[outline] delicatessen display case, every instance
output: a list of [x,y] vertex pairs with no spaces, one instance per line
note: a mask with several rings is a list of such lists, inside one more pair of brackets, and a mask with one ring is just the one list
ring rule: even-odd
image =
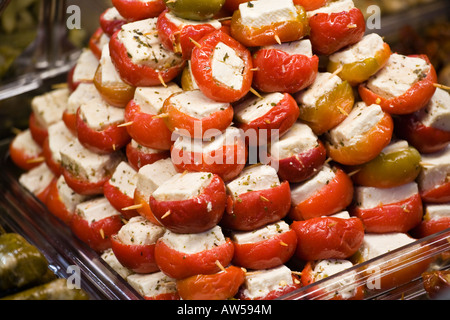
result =
[[0,2],[0,132],[1,136],[0,207],[0,300],[220,300],[224,301],[285,300],[446,300],[450,298],[450,3],[446,1],[307,0],[203,1],[199,0],[101,1],[12,0]]

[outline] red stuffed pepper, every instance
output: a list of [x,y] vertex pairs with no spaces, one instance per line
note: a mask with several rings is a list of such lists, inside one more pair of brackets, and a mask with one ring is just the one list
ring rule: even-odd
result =
[[349,47],[335,53],[330,56],[327,68],[328,72],[333,73],[337,73],[342,80],[348,81],[350,85],[355,86],[364,82],[383,68],[387,63],[392,53],[389,45],[383,41],[382,37],[375,33],[373,33],[366,36],[359,42]]
[[[301,288],[301,283],[297,276],[293,274],[287,266],[281,265],[282,266],[264,270],[260,270],[246,274],[245,281],[238,293],[237,298],[241,300],[273,300],[281,297],[297,289]],[[261,288],[261,283],[265,283],[264,288]]]
[[437,152],[445,148],[450,142],[450,126],[447,120],[450,113],[450,94],[443,89],[437,88],[433,96],[427,106],[412,114],[400,116],[395,119],[395,131],[397,135],[406,139],[423,154]]
[[[362,300],[364,297],[364,286],[357,283],[358,279],[358,275],[355,272],[351,277],[343,279],[340,282],[337,278],[336,284],[321,290],[316,290],[315,286],[311,290],[311,294],[307,299],[330,300]],[[301,273],[301,280],[303,287],[305,287],[319,281],[332,276],[335,274],[353,267],[353,263],[349,260],[337,259],[324,259],[326,260],[310,261],[307,262]]]
[[253,66],[255,69],[253,83],[256,89],[263,92],[272,92],[295,93],[304,89],[313,83],[318,73],[319,58],[313,54],[310,40],[301,40],[293,42],[285,43],[280,45],[268,46],[258,49],[253,55]]
[[101,155],[91,151],[83,146],[76,138],[75,140],[64,147],[60,150],[61,156],[62,173],[68,185],[77,193],[85,195],[98,195],[103,194],[103,185],[109,180],[118,164],[123,160],[123,155],[119,152]]
[[314,52],[321,55],[329,55],[345,47],[359,42],[364,37],[366,26],[364,17],[362,11],[354,6],[353,1],[345,0],[339,1],[330,1],[325,5],[312,11],[308,12],[310,30],[310,37]]
[[362,99],[369,105],[374,103],[378,104],[388,113],[400,115],[409,114],[419,110],[426,106],[433,96],[436,90],[437,76],[436,71],[426,55],[410,56],[405,56],[393,53],[389,59],[385,67],[378,73],[372,77],[365,83],[359,86],[359,93]]
[[359,165],[372,160],[379,155],[382,150],[389,144],[392,138],[394,126],[392,117],[387,113],[377,104],[367,105],[362,102],[358,102],[348,116],[344,121],[327,133],[326,140],[326,146],[329,156],[335,161],[344,165]]
[[177,281],[177,287],[180,297],[184,300],[223,300],[232,299],[238,293],[240,286],[244,283],[245,273],[241,268],[234,266],[230,266],[217,273],[205,275],[201,274],[196,275],[183,279]]
[[278,221],[286,216],[290,208],[291,198],[289,184],[288,182],[280,182],[275,169],[266,165],[258,165],[252,167],[246,168],[238,177],[227,184],[227,202],[226,211],[220,223],[225,228],[238,231],[250,231]]
[[228,266],[232,259],[234,251],[234,247],[230,239],[225,238],[220,227],[217,226],[207,231],[199,234],[178,234],[167,231],[157,242],[155,249],[155,255],[157,264],[162,272],[171,277],[178,280],[197,275],[198,274],[213,274],[221,271],[221,266]]
[[116,7],[111,7],[107,9],[100,15],[99,22],[101,28],[106,35],[110,37],[111,36],[117,31],[120,30],[121,26],[129,22],[128,21],[128,20],[122,16],[120,14]]
[[235,106],[235,125],[244,132],[247,142],[250,146],[266,145],[285,134],[296,122],[300,113],[297,103],[290,94],[277,92],[262,95],[261,98],[257,97],[253,97],[244,100]]
[[354,188],[351,179],[342,169],[329,167],[331,166],[325,164],[318,173],[311,178],[297,185],[292,185],[291,190],[292,208],[288,216],[294,220],[304,220],[324,216],[329,216],[345,209],[352,201],[354,193]]
[[218,102],[212,100],[206,96],[199,90],[193,90],[189,91],[184,91],[174,94],[165,100],[164,105],[160,112],[164,116],[164,120],[169,130],[177,134],[198,139],[209,139],[219,133],[223,132],[232,124],[234,113],[233,107],[230,103]]
[[184,172],[185,170],[197,172],[210,172],[218,175],[226,182],[235,178],[241,173],[245,166],[247,161],[247,149],[245,144],[245,140],[241,132],[237,128],[229,127],[224,133],[214,137],[211,141],[205,141],[198,139],[192,139],[187,137],[181,136],[176,140],[172,148],[171,155],[172,161],[179,172]]
[[170,151],[164,151],[148,148],[138,144],[134,139],[126,146],[126,155],[129,163],[131,167],[138,171],[138,170],[146,165],[151,164],[159,160],[166,159],[170,157]]
[[9,155],[14,164],[23,170],[28,171],[40,165],[44,161],[42,148],[33,138],[29,129],[27,129],[19,133],[12,141],[9,146]]
[[225,209],[226,201],[226,194],[225,185],[223,181],[218,175],[205,172],[184,172],[186,173],[176,175],[161,185],[151,194],[149,203],[151,210],[160,223],[172,232],[183,233],[199,233],[207,231],[216,225],[221,219]]
[[411,233],[414,237],[419,238],[423,238],[440,232],[450,228],[450,214],[449,216],[450,209],[450,205],[447,203],[444,204],[427,204],[425,207],[425,214],[421,223],[412,230],[411,229]]
[[297,243],[297,238],[295,232],[282,220],[256,230],[244,232],[232,232],[231,236],[234,246],[234,251],[233,264],[248,269],[257,270],[268,269],[280,266],[290,260],[295,251]]
[[109,43],[110,49],[111,59],[123,81],[128,84],[135,87],[141,87],[154,86],[168,83],[181,73],[186,62],[179,56],[163,47],[159,38],[156,25],[157,18],[152,18],[122,25],[124,26],[112,36]]
[[323,144],[313,132],[309,126],[297,121],[290,130],[277,141],[270,145],[270,165],[277,169],[280,179],[293,183],[299,183],[310,178],[320,170],[326,161],[326,150]]
[[363,242],[364,236],[364,226],[361,220],[358,218],[322,217],[318,217],[302,221],[294,221],[290,227],[297,233],[298,242],[295,254],[298,259],[309,261],[327,259],[347,259],[357,252]]
[[162,11],[166,9],[165,1],[161,0],[112,0],[112,4],[120,14],[121,16],[130,21],[136,21],[151,18],[157,17]]
[[237,101],[245,96],[251,89],[253,79],[252,60],[250,51],[244,46],[224,32],[219,30],[205,36],[199,43],[199,47],[195,47],[192,52],[191,63],[191,71],[194,79],[201,91],[209,98],[216,101],[229,103]]
[[103,100],[92,100],[78,109],[77,116],[77,137],[82,145],[94,152],[103,154],[114,153],[129,143],[131,139],[125,127],[119,126],[124,123],[124,109],[114,107],[108,104]]
[[76,212],[72,218],[71,229],[74,235],[96,252],[102,252],[110,248],[111,248],[111,237],[119,231],[122,227],[123,223],[119,212],[114,209],[106,198],[102,197],[84,202],[76,206]]
[[111,236],[111,247],[117,259],[123,266],[136,273],[151,273],[159,271],[155,258],[155,248],[157,240],[164,234],[165,229],[150,222],[143,217],[139,216],[130,219],[126,224],[122,226],[118,233]]
[[355,203],[350,210],[351,214],[361,219],[364,224],[366,232],[377,233],[402,232],[406,233],[415,227],[421,222],[423,214],[423,207],[417,184],[412,182],[398,187],[390,188],[357,187],[355,191]]
[[231,35],[237,40],[248,47],[254,47],[270,45],[285,42],[290,42],[298,40],[308,34],[309,30],[308,19],[304,8],[300,6],[295,6],[292,0],[284,0],[276,2],[269,0],[261,1],[250,1],[239,6],[239,10],[235,11],[232,17],[231,26]]
[[172,145],[172,133],[167,127],[163,118],[157,116],[163,107],[165,100],[173,94],[182,90],[176,84],[172,83],[166,87],[162,86],[150,87],[140,87],[136,89],[134,99],[130,101],[125,110],[125,122],[128,133],[137,143],[145,147],[160,150],[169,151]]
[[421,196],[424,202],[429,203],[443,203],[450,202],[450,179],[449,181],[450,169],[449,165],[450,161],[450,146],[447,146],[446,148],[438,152],[431,154],[422,155],[421,171],[417,179]]
[[197,43],[205,36],[217,30],[222,28],[221,22],[217,20],[195,21],[186,20],[178,17],[169,10],[165,10],[162,14],[159,15],[157,25],[158,29],[158,33],[162,43],[166,49],[181,55],[184,60],[190,60],[193,48],[195,47],[195,43]]
[[327,72],[323,73],[318,73],[316,79],[312,85],[306,89],[294,95],[300,109],[299,119],[303,122],[310,126],[313,131],[316,135],[321,135],[332,129],[345,120],[348,115],[354,106],[355,98],[352,88],[348,82],[343,80],[338,76]]
[[103,186],[103,193],[104,195],[115,209],[120,212],[123,217],[127,220],[139,214],[134,210],[123,210],[124,208],[128,208],[134,205],[134,195],[138,177],[136,172],[127,162],[123,161],[117,167],[111,177]]

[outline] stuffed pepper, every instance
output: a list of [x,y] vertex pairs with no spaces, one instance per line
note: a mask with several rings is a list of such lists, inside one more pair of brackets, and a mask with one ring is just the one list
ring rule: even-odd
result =
[[235,125],[244,132],[247,142],[250,146],[267,145],[273,140],[282,136],[294,125],[298,118],[300,112],[297,103],[290,94],[286,93],[275,92],[264,94],[260,97],[251,97],[244,100],[235,106]]
[[361,41],[349,47],[339,51],[329,56],[329,63],[327,67],[328,72],[333,73],[338,72],[338,76],[343,80],[348,81],[350,85],[355,86],[364,82],[383,68],[387,63],[392,53],[389,45],[383,41],[382,37],[375,33],[371,33],[363,37]]
[[296,41],[275,45],[260,47],[253,55],[253,66],[255,69],[253,83],[256,89],[263,92],[280,92],[292,94],[304,89],[313,83],[318,72],[319,62],[319,58],[313,54],[310,39]]
[[167,127],[163,118],[157,117],[164,105],[165,100],[173,94],[181,91],[177,84],[171,83],[166,86],[140,87],[136,89],[134,97],[125,108],[125,123],[129,136],[139,144],[145,147],[160,150],[169,151],[172,145],[172,133]]
[[423,219],[417,227],[410,231],[412,235],[417,238],[423,238],[433,234],[435,234],[447,229],[450,228],[450,203],[444,203],[440,204],[425,204],[425,213]]
[[139,293],[143,296],[145,300],[181,300],[176,286],[176,280],[167,276],[163,272],[159,271],[160,272],[156,272],[148,274],[134,274],[130,275],[126,278],[128,283]]
[[110,58],[109,45],[105,45],[102,50],[102,54],[100,60],[100,62],[94,77],[94,84],[102,98],[109,104],[115,107],[121,108],[125,108],[128,103],[133,99],[136,88],[125,83],[120,77]]
[[112,4],[114,8],[118,11],[121,16],[130,21],[136,21],[145,19],[150,18],[154,18],[158,16],[162,11],[166,9],[165,1],[161,0],[112,0]]
[[93,250],[100,253],[111,247],[111,237],[116,234],[122,228],[123,223],[119,212],[112,207],[107,199],[103,197],[99,197],[94,199],[86,201],[77,205],[76,210],[71,223],[71,229],[74,235]]
[[56,89],[34,97],[31,102],[31,112],[29,118],[29,130],[34,140],[42,147],[44,141],[48,136],[48,127],[60,121],[67,106],[70,92],[65,88],[61,89]]
[[388,146],[384,148],[378,156],[369,162],[356,166],[350,166],[347,171],[352,173],[352,179],[356,184],[369,187],[382,188],[391,188],[415,181],[421,170],[421,154],[413,147],[409,146],[408,141],[404,140],[393,140]]
[[88,200],[89,196],[78,194],[72,189],[68,186],[63,175],[59,177],[52,180],[45,203],[50,213],[51,213],[60,220],[67,225],[70,226],[73,217],[75,213],[76,206]]
[[126,146],[126,153],[127,159],[131,167],[137,171],[146,165],[151,164],[159,160],[166,159],[170,157],[170,151],[165,151],[148,148],[139,144],[135,140],[131,139],[133,140]]
[[421,196],[424,202],[429,203],[443,203],[450,202],[450,145],[444,149],[438,152],[431,154],[422,155],[421,171],[417,179]]
[[125,109],[119,108],[109,105],[104,99],[93,99],[79,107],[77,114],[77,135],[78,139],[83,146],[96,153],[105,154],[114,153],[127,145],[131,140],[126,128],[121,126],[125,120]]
[[309,126],[303,123],[296,122],[288,132],[277,141],[270,144],[269,157],[271,166],[278,169],[278,174],[281,180],[285,180],[291,183],[299,183],[310,178],[320,170],[326,161],[326,150],[323,144],[313,132]]
[[123,154],[119,151],[111,154],[98,154],[86,148],[76,139],[75,139],[60,150],[61,158],[62,173],[68,185],[77,193],[85,195],[98,195],[103,194],[103,186],[111,177],[117,166],[124,158]]
[[426,106],[433,96],[436,90],[437,77],[436,72],[433,66],[426,55],[412,56],[406,56],[394,53],[390,57],[386,65],[376,74],[367,81],[359,86],[359,93],[362,99],[368,104],[378,103],[387,113],[400,115],[409,114],[419,110]]
[[307,35],[309,31],[308,19],[305,11],[303,7],[294,5],[293,0],[283,0],[275,2],[270,0],[265,0],[261,1],[250,1],[239,5],[239,9],[234,12],[231,23],[231,35],[237,40],[248,47],[254,47],[270,45],[285,42],[290,42],[298,40]]
[[450,97],[449,93],[439,88],[437,88],[435,93],[428,104],[428,105],[416,112],[408,115],[403,115],[399,117],[395,118],[395,134],[406,139],[423,154],[437,152],[445,148],[450,142]]
[[307,180],[298,184],[292,184],[291,189],[292,207],[288,217],[294,220],[304,220],[322,216],[329,216],[345,209],[352,201],[354,193],[354,188],[350,177],[340,168],[324,165],[314,176]]
[[111,59],[123,81],[128,84],[135,87],[146,86],[154,86],[168,83],[176,77],[184,68],[185,62],[181,57],[163,47],[158,35],[157,26],[157,18],[151,18],[123,25],[111,38],[109,43]]
[[396,187],[390,188],[355,187],[355,203],[349,210],[352,215],[361,219],[364,224],[366,232],[375,233],[401,232],[406,233],[415,227],[421,222],[423,214],[423,207],[417,183],[413,182]]
[[160,113],[163,117],[165,123],[169,130],[177,134],[198,139],[209,139],[221,132],[223,132],[232,124],[234,113],[233,107],[230,103],[224,102],[218,102],[209,98],[199,90],[192,90],[190,91],[183,91],[172,95],[166,99]]
[[28,171],[40,165],[44,161],[43,156],[43,150],[41,146],[34,140],[29,129],[26,129],[14,137],[9,146],[9,155],[14,164],[21,169],[25,171]]
[[133,209],[127,208],[127,210],[135,210],[142,216],[146,218],[151,222],[157,225],[161,225],[154,215],[150,207],[149,201],[150,197],[156,189],[166,181],[173,177],[177,172],[170,158],[156,161],[152,164],[146,165],[139,169],[137,182],[134,195],[134,204]]
[[100,26],[102,30],[107,36],[111,37],[116,31],[120,30],[121,26],[129,22],[128,21],[128,20],[122,16],[119,12],[116,7],[111,7],[107,9],[100,15],[99,22]]
[[207,140],[194,139],[183,136],[178,137],[172,148],[171,155],[172,161],[179,172],[184,172],[185,170],[197,172],[210,172],[218,175],[226,182],[234,179],[241,173],[245,166],[247,161],[247,149],[244,137],[240,130],[234,127],[230,126],[223,133],[213,137],[213,139]]
[[43,144],[43,155],[48,166],[51,171],[57,176],[61,175],[62,172],[60,150],[66,145],[72,141],[75,137],[70,130],[66,126],[62,120],[48,127],[48,136]]
[[111,237],[111,248],[119,262],[128,269],[136,273],[146,274],[147,273],[153,273],[159,271],[155,258],[155,248],[157,240],[162,237],[165,231],[164,228],[153,224],[145,218],[140,216],[136,216],[128,220],[126,224],[122,226],[118,232]]
[[357,165],[365,163],[374,159],[390,142],[392,138],[394,126],[392,117],[377,104],[367,105],[363,102],[358,102],[345,120],[326,134],[326,146],[329,156],[335,161],[344,165]]
[[18,179],[19,184],[27,190],[43,203],[45,204],[50,190],[51,185],[53,180],[57,178],[54,174],[48,167],[45,162],[38,166],[26,172],[21,174]]
[[71,131],[75,136],[77,133],[77,124],[76,126],[77,118],[77,112],[79,107],[84,104],[94,99],[99,99],[102,97],[93,83],[81,83],[70,95],[68,99],[67,106],[62,115],[62,119],[66,125]]
[[291,224],[291,228],[296,232],[298,242],[295,254],[296,257],[302,260],[308,261],[328,259],[345,259],[349,258],[359,250],[364,238],[364,226],[362,222],[359,218],[349,216],[348,212],[342,212],[335,216],[319,217],[301,221],[295,221]]
[[222,30],[218,30],[211,33],[201,39],[198,47],[193,48],[191,59],[191,71],[196,83],[201,91],[209,98],[216,101],[229,103],[238,101],[246,95],[251,89],[253,78],[253,67],[251,53],[247,48]]
[[214,20],[198,21],[182,19],[169,10],[165,10],[162,14],[159,15],[157,24],[158,32],[161,42],[166,49],[181,55],[184,60],[190,60],[193,48],[195,47],[195,43],[197,43],[205,36],[223,27],[219,20]]
[[286,216],[290,208],[291,200],[289,184],[287,181],[281,182],[275,169],[267,165],[259,164],[245,168],[237,178],[227,183],[227,200],[226,211],[220,223],[225,228],[238,231],[250,231],[278,221]]
[[241,300],[273,300],[289,293],[301,287],[301,283],[298,277],[292,273],[292,272],[285,264],[271,269],[259,270],[255,272],[249,272],[245,277],[245,281],[238,293],[237,298]]
[[167,275],[177,280],[182,279],[200,274],[213,274],[221,271],[221,267],[228,266],[232,259],[234,251],[234,247],[230,239],[225,237],[220,226],[216,226],[211,229],[201,233],[193,234],[180,234],[171,232],[170,230],[166,230],[165,234],[158,240],[155,249],[155,256],[157,264],[161,271]]
[[134,195],[138,178],[137,175],[137,171],[132,168],[126,161],[122,161],[116,168],[111,177],[103,186],[103,193],[113,207],[120,212],[123,218],[127,220],[139,214],[134,210],[123,210],[124,208],[128,208],[134,205]]
[[295,233],[285,221],[282,220],[258,229],[250,231],[232,231],[230,237],[234,245],[234,256],[232,262],[235,265],[248,269],[257,270],[268,269],[280,266],[284,264],[290,260],[294,254],[297,244],[297,238]]
[[177,174],[159,186],[152,194],[149,202],[151,210],[160,223],[172,232],[183,233],[187,234],[204,232],[212,228],[219,223],[225,210],[226,202],[226,192],[225,183],[218,175],[206,172],[186,172]]
[[[330,300],[362,300],[364,296],[364,286],[358,283],[358,275],[353,271],[349,276],[336,278],[336,283],[329,287],[317,290],[312,289],[311,299]],[[353,267],[353,263],[349,260],[341,259],[323,259],[325,260],[308,261],[302,271],[301,282],[304,287],[334,275],[340,272]]]
[[234,298],[238,292],[245,279],[245,272],[239,267],[233,266],[229,266],[214,274],[199,274],[183,279],[177,280],[177,289],[181,299],[186,300],[225,300]]
[[343,48],[356,43],[362,39],[365,33],[366,27],[364,16],[360,9],[355,6],[352,0],[340,0],[336,1],[326,1],[325,5],[307,12],[309,20],[310,32],[310,37],[313,47],[314,52],[321,55],[330,55]]

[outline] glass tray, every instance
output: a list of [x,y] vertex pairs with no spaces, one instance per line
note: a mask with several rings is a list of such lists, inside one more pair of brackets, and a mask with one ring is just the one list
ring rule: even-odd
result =
[[[65,278],[71,277],[71,273],[67,271],[70,266],[78,266],[81,276],[81,287],[90,295],[92,300],[139,300],[143,299],[131,286],[102,260],[99,255],[79,240],[71,233],[70,229],[51,214],[44,205],[18,183],[18,178],[20,171],[11,161],[8,156],[8,147],[10,140],[0,142],[1,165],[0,176],[0,224],[10,231],[20,233],[31,243],[40,249],[49,261],[50,267],[58,276]],[[450,229],[446,230],[390,252],[285,295],[277,300],[329,300],[337,290],[349,290],[357,286],[364,288],[364,300],[423,300],[429,298],[424,289],[420,273],[408,280],[389,288],[377,286],[379,270],[382,270],[382,277],[390,276],[399,278],[411,268],[421,263],[428,270],[450,270]],[[356,281],[345,282],[345,278],[356,275]],[[450,301],[450,295],[443,298]]]

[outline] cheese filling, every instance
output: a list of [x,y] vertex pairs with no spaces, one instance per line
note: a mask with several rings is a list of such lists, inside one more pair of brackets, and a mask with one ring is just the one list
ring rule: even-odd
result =
[[165,231],[165,228],[154,224],[149,221],[145,218],[140,216],[132,217],[124,226],[122,226],[118,233],[118,238],[123,244],[130,245],[154,245],[160,237],[162,237]]
[[95,76],[95,73],[99,64],[97,57],[93,54],[91,50],[87,49],[84,49],[81,54],[77,61],[73,74],[73,82],[77,83],[78,82],[92,82]]
[[446,203],[442,204],[428,204],[426,207],[426,217],[431,220],[446,218],[450,217],[450,204]]
[[349,11],[355,7],[355,6],[352,0],[330,0],[332,1],[327,1],[327,3],[322,7],[318,9],[312,11],[308,11],[307,14],[308,18],[309,18],[319,13],[329,14],[342,12]]
[[76,114],[78,109],[81,105],[85,104],[91,100],[96,99],[102,99],[94,83],[80,83],[76,89],[70,95],[68,99],[68,103],[67,107],[66,112],[70,114]]
[[79,110],[81,119],[85,122],[87,126],[94,130],[100,131],[112,125],[123,123],[125,118],[125,109],[111,106],[102,99],[93,99],[80,106]]
[[406,56],[394,53],[389,59],[385,67],[367,81],[367,87],[376,94],[387,99],[397,97],[402,95],[416,83],[426,77],[430,69],[430,65],[424,60],[420,58]]
[[380,106],[375,104],[368,106],[363,102],[358,102],[345,120],[329,132],[329,138],[331,143],[336,146],[346,146],[353,145],[363,138],[365,134],[371,130],[384,116],[384,113]]
[[159,239],[172,249],[176,251],[181,252],[188,254],[193,254],[204,251],[213,249],[217,247],[226,243],[225,237],[220,226],[216,226],[208,231],[196,234],[182,234],[174,233],[169,230],[166,230],[165,234]]
[[232,232],[231,237],[233,241],[238,244],[245,244],[254,243],[266,240],[281,234],[289,231],[290,229],[289,225],[285,222],[281,220],[281,221],[268,225],[256,230],[248,232],[234,231]]
[[115,255],[111,248],[106,249],[101,255],[101,259],[107,264],[123,278],[123,279],[127,279],[127,277],[133,274],[133,271],[123,266],[119,261]]
[[308,125],[298,122],[291,127],[291,129],[276,142],[271,144],[270,151],[271,157],[275,159],[285,159],[312,149],[318,146],[318,137],[314,134],[312,130]]
[[384,49],[384,42],[381,36],[375,33],[371,33],[363,37],[361,41],[353,45],[346,49],[333,54],[329,57],[330,61],[339,63],[344,64],[349,64],[363,61],[369,58],[374,58],[376,53]]
[[312,85],[305,90],[301,91],[297,94],[295,96],[296,101],[303,107],[308,108],[316,108],[316,105],[319,99],[331,92],[339,85],[343,82],[339,76],[326,72],[324,73],[318,73],[316,79]]
[[115,187],[123,194],[129,197],[133,198],[138,178],[137,173],[127,162],[123,161],[116,167],[114,172],[109,181],[110,184]]
[[36,121],[41,127],[46,128],[55,123],[61,120],[63,114],[67,107],[69,96],[69,90],[65,88],[63,89],[57,89],[41,95],[34,97],[31,102],[31,107],[33,112],[35,116]]
[[445,131],[450,131],[450,94],[446,91],[437,87],[435,93],[426,107],[418,111],[419,118],[422,123],[426,126]]
[[305,40],[300,40],[273,45],[267,46],[262,47],[261,49],[266,49],[270,50],[273,49],[280,50],[290,55],[303,55],[308,57],[312,57],[313,55],[311,40],[307,39]]
[[71,142],[75,137],[69,129],[68,129],[63,121],[59,121],[48,128],[48,139],[49,147],[51,152],[52,158],[55,162],[60,163],[61,159],[60,150]]
[[364,235],[364,239],[359,251],[362,256],[364,262],[377,257],[388,252],[409,244],[417,240],[404,233],[387,233],[381,234],[369,233]]
[[206,187],[212,182],[213,174],[205,172],[189,172],[185,174],[177,174],[172,177],[168,180],[162,184],[154,191],[153,196],[156,200],[161,201],[177,201],[190,199],[196,197],[201,194]]
[[276,170],[272,167],[267,165],[259,165],[255,166],[246,168],[241,172],[239,176],[227,184],[227,191],[232,197],[237,198],[242,194],[249,192],[270,189],[276,187],[280,185],[280,181],[277,174]]
[[375,208],[382,205],[396,203],[407,199],[413,196],[418,193],[418,186],[416,182],[412,182],[401,186],[392,188],[384,188],[362,187],[355,187],[355,199],[357,204],[359,208],[364,209],[368,209]]
[[174,53],[164,48],[159,38],[156,23],[157,25],[157,18],[150,18],[126,24],[122,26],[121,30],[118,34],[119,39],[125,47],[128,55],[134,64],[145,65],[158,71],[180,64],[182,62],[182,58]]
[[170,158],[157,161],[152,164],[146,165],[139,169],[137,177],[137,181],[136,190],[147,199],[152,195],[154,191],[158,189],[162,184],[177,174],[177,172]]
[[245,64],[243,60],[238,56],[234,49],[221,42],[219,42],[215,48],[213,53],[211,69],[213,78],[218,82],[233,89],[238,90],[242,89],[244,78],[243,73],[245,68]]
[[155,115],[159,114],[167,98],[174,94],[183,91],[177,84],[173,83],[169,83],[166,87],[162,86],[148,87],[140,87],[136,88],[134,99],[135,103],[140,106],[140,111],[144,113]]
[[57,182],[57,188],[59,197],[62,202],[65,206],[68,211],[72,213],[74,213],[77,205],[86,201],[89,199],[89,196],[81,195],[72,190],[67,184],[64,178],[65,177],[61,175],[58,179]]
[[176,94],[170,97],[171,103],[180,111],[192,117],[199,119],[206,117],[216,112],[222,111],[229,107],[229,103],[223,103],[212,100],[207,97],[199,90],[193,90],[189,91],[184,91],[178,94]]
[[239,122],[247,124],[252,122],[263,117],[280,103],[284,98],[284,94],[276,92],[277,93],[262,94],[263,99],[256,97],[252,97],[243,102],[239,104],[235,107],[235,114],[236,118]]
[[241,17],[242,24],[248,27],[255,28],[261,28],[272,24],[291,20],[295,20],[298,15],[296,8],[292,0],[280,0],[276,1],[270,0],[261,0],[257,1],[250,1],[239,5],[239,9]]
[[102,220],[111,217],[120,215],[120,213],[114,209],[106,198],[102,197],[81,203],[76,206],[76,212],[81,218],[85,220],[91,225],[91,224]]
[[155,297],[161,294],[173,293],[177,293],[176,280],[171,278],[167,276],[161,272],[154,272],[156,273],[144,274],[132,274],[127,277],[127,282],[138,292],[145,297]]
[[421,164],[422,162],[422,169],[418,177],[418,182],[420,190],[430,190],[445,183],[449,181],[450,171],[450,146],[447,146],[446,148],[438,152],[431,154],[423,154]]
[[101,83],[104,85],[111,84],[122,84],[124,83],[121,78],[114,65],[112,62],[110,55],[109,44],[107,44],[103,46],[102,53],[100,61],[101,69]]
[[13,139],[12,143],[12,147],[15,149],[21,150],[24,154],[31,157],[38,156],[40,155],[42,151],[42,147],[37,143],[36,143],[31,134],[31,133],[30,129],[26,129],[20,133]]
[[286,286],[293,284],[292,274],[290,269],[284,265],[271,269],[261,270],[253,274],[246,276],[244,284],[243,283],[244,292],[243,292],[246,297],[253,299],[267,296],[271,291],[281,290]]
[[49,186],[55,176],[45,163],[44,163],[20,175],[19,180],[18,180],[21,185],[29,191],[35,195],[37,195]]

